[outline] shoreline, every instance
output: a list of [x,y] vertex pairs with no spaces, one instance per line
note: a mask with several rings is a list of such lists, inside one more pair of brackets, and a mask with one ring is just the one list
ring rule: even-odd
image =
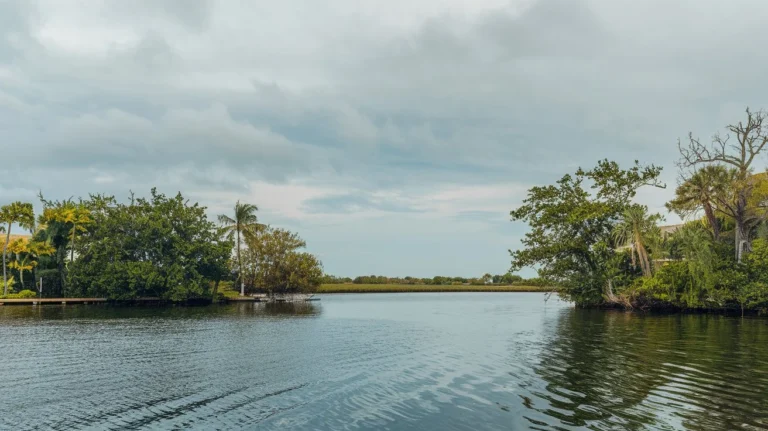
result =
[[[29,298],[18,298],[0,299],[0,306],[25,305],[95,305],[99,304],[128,306],[137,305],[161,305],[192,305],[199,306],[246,302],[256,303],[269,302],[295,302],[316,301],[320,298],[313,298],[294,300],[279,299],[270,301],[265,294],[259,294],[252,296],[224,296],[217,300],[199,298],[176,302],[156,297],[144,297],[122,300],[115,300],[106,298],[90,297]],[[333,295],[348,294],[405,293],[550,293],[552,289],[533,286],[440,286],[429,287],[422,285],[342,285],[341,289],[336,285],[322,285],[313,295],[329,294]]]
[[[66,297],[56,298],[22,298],[0,299],[0,306],[21,305],[94,305],[98,304],[115,305],[212,305],[235,302],[270,302],[264,295],[259,296],[233,297],[226,297],[220,300],[214,300],[207,298],[198,298],[181,301],[176,302],[156,297],[143,297],[132,299],[120,300],[116,300],[105,298]],[[274,302],[284,302],[278,300]]]
[[426,285],[407,285],[385,284],[326,284],[320,286],[315,293],[321,294],[364,293],[458,293],[545,293],[551,292],[554,288],[548,287],[503,285],[438,285],[434,286]]

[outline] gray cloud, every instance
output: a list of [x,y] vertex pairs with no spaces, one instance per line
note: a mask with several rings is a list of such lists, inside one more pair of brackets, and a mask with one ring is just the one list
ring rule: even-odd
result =
[[416,209],[406,204],[396,202],[386,199],[377,198],[364,193],[359,192],[309,199],[304,202],[304,210],[309,213],[328,214],[343,214],[353,212],[373,210],[396,213],[412,213],[425,212],[422,210]]
[[[305,201],[290,208],[311,218],[366,211],[403,214],[419,207],[410,200],[376,199],[383,193],[430,195],[428,190],[462,185],[529,184],[551,181],[563,173],[606,157],[626,162],[637,159],[666,165],[666,180],[674,182],[675,139],[691,130],[704,137],[741,117],[744,106],[766,107],[768,57],[760,54],[768,5],[758,0],[715,1],[515,0],[392,0],[361,3],[349,0],[268,2],[109,0],[84,9],[65,1],[0,1],[0,151],[12,161],[1,166],[0,200],[19,199],[42,188],[51,198],[84,195],[91,191],[148,190],[151,185],[208,196],[247,197],[257,183],[299,188]],[[521,228],[509,233],[493,221],[492,210],[451,215],[444,230],[471,229],[484,222],[506,237],[518,237]],[[383,227],[382,238],[394,235]]]

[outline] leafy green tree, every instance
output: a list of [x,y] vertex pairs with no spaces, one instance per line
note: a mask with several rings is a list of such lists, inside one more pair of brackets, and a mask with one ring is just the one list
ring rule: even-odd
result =
[[267,227],[257,236],[246,237],[247,247],[244,253],[244,258],[245,271],[254,284],[266,290],[269,294],[300,293],[314,292],[322,280],[322,267],[320,262],[314,255],[298,251],[307,245],[297,234],[282,229]]
[[282,276],[286,281],[284,286],[277,285],[278,289],[273,288],[272,291],[281,291],[285,293],[310,293],[315,292],[320,284],[322,273],[322,264],[314,255],[304,252],[294,252],[287,255],[283,265],[279,265],[279,270],[283,272]]
[[219,215],[218,220],[226,229],[230,238],[235,238],[236,255],[238,267],[238,278],[240,282],[241,289],[240,293],[241,297],[245,295],[245,286],[243,278],[243,264],[241,256],[242,250],[241,244],[243,239],[248,239],[254,237],[263,226],[262,224],[258,223],[258,219],[255,213],[259,210],[256,205],[244,203],[237,201],[234,208],[234,218],[227,215]]
[[17,224],[23,229],[32,230],[34,226],[34,211],[31,203],[24,203],[17,201],[4,206],[0,208],[0,222],[6,224],[6,238],[3,249],[3,265],[4,287],[4,295],[7,295],[9,286],[7,274],[7,257],[11,231],[13,224]]
[[713,240],[701,223],[688,223],[674,234],[679,243],[679,248],[683,262],[687,269],[687,282],[680,292],[680,298],[675,300],[688,307],[697,307],[709,302],[721,302],[715,293],[716,275],[718,263],[718,257],[714,249]]
[[618,222],[613,229],[613,236],[619,246],[630,246],[630,251],[631,259],[633,266],[639,265],[644,276],[648,277],[652,275],[652,267],[647,249],[647,245],[650,240],[650,236],[658,230],[657,223],[661,220],[661,216],[657,214],[649,215],[645,206],[635,204],[626,208]]
[[[637,162],[629,169],[621,169],[617,163],[603,159],[594,169],[587,171],[580,169],[573,175],[566,175],[554,185],[532,187],[521,206],[509,213],[513,221],[525,221],[531,228],[522,241],[523,248],[512,252],[512,272],[525,267],[538,267],[540,276],[562,287],[561,293],[581,305],[598,305],[613,297],[613,269],[616,264],[612,235],[614,226],[640,187],[648,185],[663,187],[658,178],[662,168],[654,166],[642,166]],[[592,193],[585,189],[585,182],[591,183]]]
[[190,203],[180,194],[170,198],[153,189],[150,198],[132,198],[129,204],[116,203],[112,197],[94,196],[83,204],[91,209],[94,222],[89,224],[80,242],[76,259],[71,266],[68,279],[68,293],[78,295],[107,297],[113,299],[133,299],[139,297],[157,297],[174,301],[212,298],[213,288],[226,274],[233,243],[225,237],[223,230],[207,219],[204,207]]
[[735,178],[735,171],[720,165],[706,165],[696,171],[676,189],[675,198],[666,204],[667,209],[676,213],[684,219],[702,209],[706,219],[713,233],[714,239],[718,241],[720,234],[720,223],[716,214],[718,202]]

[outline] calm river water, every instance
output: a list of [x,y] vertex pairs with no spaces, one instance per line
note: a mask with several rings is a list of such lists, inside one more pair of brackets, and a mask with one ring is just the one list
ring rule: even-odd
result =
[[241,304],[195,308],[112,308],[105,306],[0,306],[0,429],[19,430],[44,429],[271,429],[310,430],[381,429],[395,430],[638,429],[681,429],[704,430],[768,429],[768,319],[703,315],[650,315],[578,310],[537,293],[402,294],[324,295],[321,302],[290,305]]

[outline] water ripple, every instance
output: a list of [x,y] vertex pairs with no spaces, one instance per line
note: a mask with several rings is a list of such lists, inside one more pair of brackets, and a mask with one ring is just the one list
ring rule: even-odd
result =
[[4,365],[0,370],[0,429],[27,430],[136,429],[479,430],[533,429],[538,430],[679,430],[768,429],[768,321],[703,315],[663,316],[576,310],[563,303],[543,302],[541,294],[405,294],[324,296],[320,304],[275,307],[253,304],[198,308],[16,307],[0,307],[0,328]]

